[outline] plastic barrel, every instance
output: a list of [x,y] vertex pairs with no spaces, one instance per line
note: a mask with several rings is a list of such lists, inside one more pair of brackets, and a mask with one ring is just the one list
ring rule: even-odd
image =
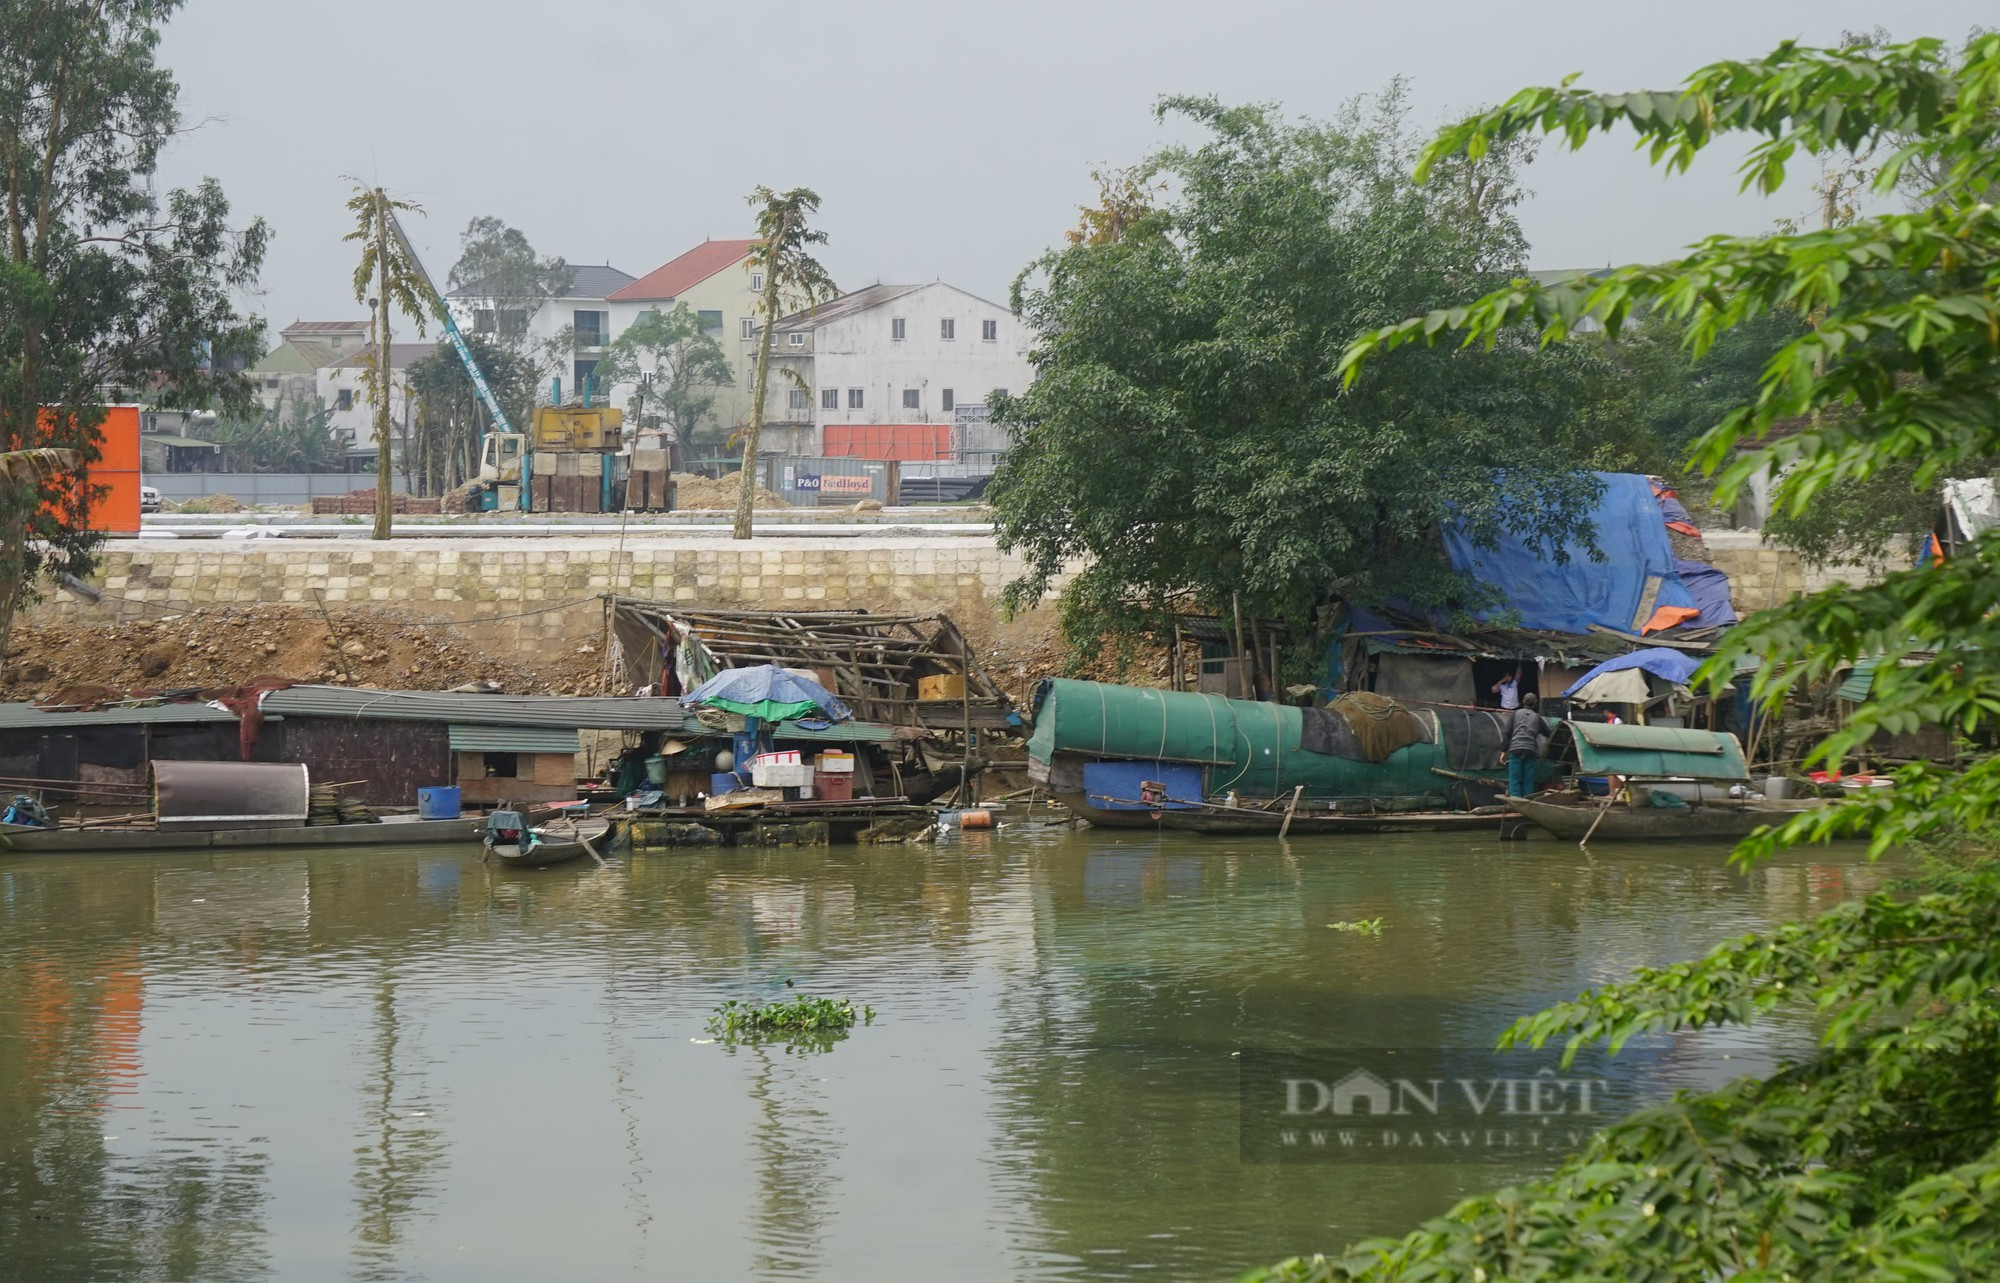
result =
[[419,819],[457,819],[461,813],[461,792],[457,785],[419,788],[417,798]]

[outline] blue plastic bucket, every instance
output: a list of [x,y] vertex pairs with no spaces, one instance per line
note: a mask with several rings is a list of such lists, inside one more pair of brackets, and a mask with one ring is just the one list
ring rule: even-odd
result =
[[710,791],[711,795],[719,796],[736,790],[741,787],[741,781],[732,773],[717,773],[712,775]]
[[427,820],[460,818],[461,810],[461,792],[458,786],[420,787],[417,796],[419,818]]

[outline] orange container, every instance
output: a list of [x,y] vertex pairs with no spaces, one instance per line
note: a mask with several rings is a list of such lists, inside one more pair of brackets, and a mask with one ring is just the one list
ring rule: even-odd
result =
[[[92,492],[88,505],[88,529],[109,534],[136,534],[140,528],[141,449],[140,444],[140,408],[136,405],[110,406],[97,430],[99,459],[88,466],[87,477]],[[50,411],[42,410],[41,427],[48,442],[70,439],[70,434],[59,430]]]

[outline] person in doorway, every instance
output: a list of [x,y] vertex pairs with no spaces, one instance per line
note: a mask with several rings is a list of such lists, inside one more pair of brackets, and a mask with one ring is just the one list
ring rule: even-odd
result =
[[1508,771],[1508,797],[1530,797],[1535,789],[1535,771],[1541,752],[1541,741],[1546,725],[1537,708],[1538,698],[1534,693],[1529,693],[1521,697],[1520,706],[1511,713],[1506,722],[1506,743],[1505,758]]
[[1501,710],[1511,711],[1520,707],[1519,683],[1522,676],[1522,667],[1518,666],[1511,676],[1504,677],[1493,685],[1491,690],[1498,698]]

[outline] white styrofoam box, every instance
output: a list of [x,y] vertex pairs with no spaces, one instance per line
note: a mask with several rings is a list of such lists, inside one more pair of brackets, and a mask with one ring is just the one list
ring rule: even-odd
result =
[[792,750],[790,751],[776,751],[758,754],[751,758],[750,764],[753,768],[759,764],[777,764],[798,765],[803,763],[802,751]]
[[813,771],[811,767],[797,762],[790,763],[772,762],[760,757],[752,760],[751,767],[752,779],[757,787],[776,788],[802,787],[809,786],[812,780]]
[[853,755],[845,753],[826,753],[819,756],[816,763],[816,769],[825,773],[852,773],[855,768]]

